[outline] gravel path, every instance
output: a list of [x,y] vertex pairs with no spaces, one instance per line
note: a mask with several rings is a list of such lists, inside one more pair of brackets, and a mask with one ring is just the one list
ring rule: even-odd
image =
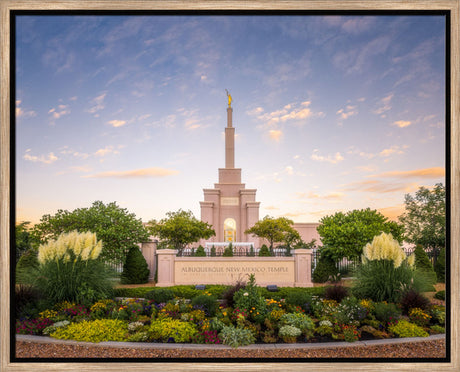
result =
[[446,348],[445,339],[431,339],[425,341],[407,342],[403,340],[387,343],[363,343],[347,344],[346,346],[321,344],[302,347],[298,345],[270,345],[270,347],[253,345],[249,347],[234,349],[222,346],[212,347],[205,345],[194,345],[194,347],[187,347],[159,344],[156,348],[149,345],[140,345],[135,347],[117,346],[107,346],[95,344],[68,342],[54,342],[24,341],[20,340],[16,342],[16,357],[21,358],[210,358],[214,359],[219,358],[261,358],[265,359],[272,358],[445,358]]

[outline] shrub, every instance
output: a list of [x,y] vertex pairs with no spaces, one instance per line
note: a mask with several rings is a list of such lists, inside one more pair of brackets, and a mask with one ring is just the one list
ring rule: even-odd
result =
[[233,303],[233,298],[236,292],[238,292],[238,291],[246,286],[246,283],[240,280],[238,280],[234,285],[230,287],[223,293],[222,298],[224,300],[224,304],[222,304],[226,307],[233,307],[234,301]]
[[123,271],[121,275],[121,284],[140,284],[147,283],[149,276],[150,272],[148,268],[148,265],[143,255],[140,250],[137,246],[133,246],[128,251],[125,263],[123,266]]
[[434,325],[430,327],[430,333],[433,334],[444,334],[445,332],[445,327],[443,327],[438,325]]
[[403,314],[408,315],[410,309],[415,308],[419,308],[423,310],[429,309],[430,301],[415,289],[409,289],[404,291],[400,301],[401,309],[402,307]]
[[434,298],[441,300],[445,300],[446,296],[445,298],[445,290],[442,290],[435,293]]
[[203,294],[193,298],[191,303],[194,308],[197,308],[203,310],[206,314],[206,315],[210,317],[215,317],[218,306],[216,297],[209,294]]
[[301,292],[299,291],[295,292],[291,292],[286,296],[285,301],[286,303],[294,306],[298,306],[300,307],[308,313],[310,313],[312,309],[311,308],[312,301],[313,301],[311,293],[304,291]]
[[428,256],[426,252],[421,245],[417,245],[414,251],[415,257],[415,266],[417,270],[429,271],[433,271],[433,265],[432,265]]
[[279,330],[279,335],[283,340],[284,342],[289,343],[295,343],[298,336],[300,336],[302,332],[300,329],[294,326],[290,325],[283,325]]
[[39,312],[47,306],[46,301],[41,300],[42,295],[39,290],[35,287],[31,285],[21,284],[15,285],[15,300],[16,318],[33,318],[37,317]]
[[151,323],[149,330],[150,338],[154,340],[159,340],[163,342],[174,342],[179,343],[190,342],[191,340],[198,332],[195,325],[191,323],[187,322],[183,322],[177,319],[163,318],[165,319],[156,320]]
[[318,261],[317,265],[313,273],[312,281],[316,283],[324,283],[329,280],[329,277],[336,276],[339,272],[336,266],[335,262],[331,257],[327,248],[323,248],[319,251],[320,253],[320,257]]
[[28,320],[29,319],[21,320],[16,320],[16,333],[19,334],[40,335],[44,329],[53,324],[51,320],[47,318],[42,319],[38,319]]
[[265,300],[263,296],[261,296],[259,292],[255,282],[255,278],[254,274],[249,275],[249,280],[246,286],[236,292],[233,298],[234,306],[240,309],[245,310],[249,317],[253,320],[258,323],[262,323],[267,313],[267,305]]
[[59,328],[62,328],[67,326],[71,323],[69,321],[65,320],[64,320],[52,324],[52,325],[45,328],[42,332],[43,335],[48,335],[54,332]]
[[229,326],[224,326],[219,334],[219,338],[222,340],[223,344],[228,345],[234,348],[236,348],[240,346],[244,346],[249,345],[255,342],[256,340],[252,332],[248,329],[237,327],[237,328],[231,325]]
[[84,300],[88,303],[111,296],[113,283],[111,280],[112,272],[104,262],[98,258],[102,248],[102,241],[98,242],[95,233],[79,233],[75,231],[67,234],[62,234],[55,240],[51,240],[47,243],[40,245],[38,255],[39,267],[32,279],[40,291],[52,302]]
[[281,316],[279,323],[283,325],[293,326],[297,328],[308,337],[312,335],[314,327],[314,323],[311,318],[306,315],[302,313],[288,313]]
[[379,303],[375,303],[375,307],[374,311],[376,319],[382,322],[386,325],[395,321],[401,316],[401,312],[398,308],[394,303],[390,303],[380,302]]
[[417,308],[412,308],[409,312],[409,318],[411,322],[421,327],[423,327],[427,326],[430,321],[431,317],[430,315],[425,312],[421,309]]
[[364,263],[357,268],[356,273],[356,282],[352,290],[353,294],[357,297],[362,298],[368,298],[376,302],[388,301],[389,302],[398,302],[401,297],[401,286],[404,285],[408,286],[411,282],[413,278],[413,272],[407,263],[402,263],[399,267],[395,267],[393,261],[384,259],[386,260],[375,260]]
[[360,322],[366,317],[368,310],[364,307],[363,307],[358,299],[354,297],[348,297],[341,302],[337,308],[337,313],[335,316],[339,323],[344,324],[348,324],[356,321]]
[[206,257],[206,252],[203,246],[200,245],[197,249],[195,253],[195,256],[198,257]]
[[173,299],[174,299],[174,293],[171,289],[167,288],[155,288],[145,294],[145,298],[151,300],[153,300],[156,304],[165,303]]
[[233,257],[233,247],[231,242],[229,245],[229,246],[226,247],[224,251],[222,256],[225,257]]
[[363,250],[362,263],[356,270],[355,275],[357,279],[353,289],[354,295],[361,298],[369,298],[377,302],[381,301],[396,302],[400,299],[401,294],[400,287],[409,287],[413,282],[413,273],[412,268],[415,261],[415,255],[407,257],[397,240],[393,239],[391,234],[382,233],[378,236],[374,237],[373,241],[365,246]]
[[444,246],[440,251],[439,255],[434,266],[434,269],[436,273],[438,282],[445,282],[446,259],[446,250]]
[[263,257],[267,257],[271,256],[271,254],[269,248],[264,244],[263,244],[260,249],[258,253],[258,256]]
[[446,316],[445,308],[446,307],[442,306],[435,305],[430,307],[430,312],[432,319],[433,322],[437,322],[442,326],[446,325],[445,324],[445,320]]
[[84,321],[77,323],[72,323],[64,328],[59,328],[54,332],[50,334],[51,337],[59,339],[68,339],[78,341],[92,342],[113,341],[122,341],[125,339],[125,335],[128,331],[127,322],[113,319],[100,319],[92,321]]
[[338,301],[337,302],[339,303],[346,297],[350,294],[348,288],[340,285],[333,285],[335,286],[330,286],[326,287],[324,294],[325,299]]
[[216,249],[214,245],[211,247],[211,251],[210,253],[211,257],[215,257],[216,255]]
[[401,338],[412,337],[427,337],[430,335],[422,328],[405,320],[401,320],[396,324],[394,324],[389,327],[389,331],[395,334],[399,337]]
[[16,283],[20,284],[24,284],[28,282],[27,279],[28,274],[30,271],[34,271],[38,269],[39,265],[37,253],[34,249],[29,249],[20,257],[17,263],[16,268]]
[[361,332],[359,331],[355,325],[342,325],[342,331],[344,335],[344,340],[347,342],[353,342],[358,341],[361,336]]

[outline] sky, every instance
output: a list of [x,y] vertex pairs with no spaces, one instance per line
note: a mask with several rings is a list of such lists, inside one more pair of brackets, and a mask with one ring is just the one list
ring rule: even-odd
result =
[[16,16],[16,221],[39,222],[42,215],[91,206],[94,201],[115,202],[144,221],[164,218],[168,211],[191,210],[198,219],[204,188],[213,188],[218,181],[218,168],[224,168],[224,129],[226,125],[227,89],[233,97],[233,125],[236,131],[235,166],[242,169],[242,182],[249,188],[257,189],[256,200],[260,202],[260,216],[287,217],[296,222],[317,222],[324,216],[366,208],[376,209],[393,221],[404,212],[404,196],[445,181],[446,150],[445,95],[445,18],[441,16],[241,16],[135,16],[107,15],[65,16]]

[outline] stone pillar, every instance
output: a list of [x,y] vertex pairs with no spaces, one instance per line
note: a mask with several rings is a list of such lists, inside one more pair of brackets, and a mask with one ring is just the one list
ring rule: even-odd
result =
[[176,250],[172,249],[157,249],[158,265],[158,270],[157,281],[156,286],[160,287],[175,286],[174,271],[176,253]]
[[292,251],[295,259],[295,282],[294,287],[313,287],[311,275],[312,251],[311,249],[297,249]]
[[153,281],[155,276],[156,266],[156,254],[157,242],[155,241],[148,241],[150,242],[145,242],[141,244],[141,251],[148,265],[149,271],[150,271],[149,276],[149,281]]

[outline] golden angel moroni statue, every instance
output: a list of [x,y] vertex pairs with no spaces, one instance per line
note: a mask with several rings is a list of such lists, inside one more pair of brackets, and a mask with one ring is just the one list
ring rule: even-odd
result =
[[227,94],[228,100],[228,107],[231,107],[232,97],[228,91],[229,90],[225,89]]

